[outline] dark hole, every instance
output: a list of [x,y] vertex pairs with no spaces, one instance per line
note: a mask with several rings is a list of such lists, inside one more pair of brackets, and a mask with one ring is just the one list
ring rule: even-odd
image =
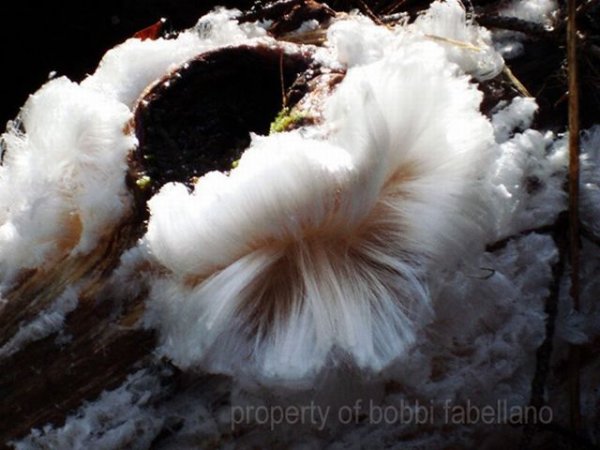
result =
[[268,134],[270,124],[282,107],[282,76],[285,90],[293,84],[299,74],[307,70],[310,62],[307,57],[299,54],[283,55],[280,49],[242,46],[227,48],[204,54],[192,60],[159,82],[142,98],[135,112],[135,131],[139,141],[136,159],[142,170],[151,180],[151,192],[168,182],[179,181],[191,185],[192,179],[213,170],[228,170],[250,142],[250,133]]

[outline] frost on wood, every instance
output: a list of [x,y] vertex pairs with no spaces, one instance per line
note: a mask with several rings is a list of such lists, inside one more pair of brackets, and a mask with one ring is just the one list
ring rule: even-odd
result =
[[[174,273],[165,280],[158,280],[150,296],[165,335],[165,352],[184,367],[207,360],[207,369],[234,373],[241,370],[257,371],[265,377],[300,378],[321,370],[336,351],[365,369],[381,370],[413,343],[416,331],[428,320],[430,304],[426,274],[446,265],[453,264],[465,253],[466,236],[475,244],[485,212],[477,193],[476,173],[483,168],[492,140],[492,129],[477,109],[481,95],[462,78],[443,66],[443,54],[431,42],[401,47],[392,58],[350,70],[329,103],[322,138],[305,139],[300,131],[255,139],[229,176],[212,172],[198,179],[191,194],[181,185],[168,185],[149,201],[150,217],[146,239],[154,257]],[[227,357],[234,353],[247,355],[245,362]],[[182,282],[185,277],[196,279],[191,284]]]
[[[505,67],[488,31],[470,20],[458,1],[436,2],[414,21],[381,26],[355,12],[285,30],[286,42],[275,39],[271,22],[244,22],[239,11],[216,10],[173,39],[129,40],[106,54],[95,73],[78,85],[63,78],[50,81],[31,97],[3,137],[3,160],[0,171],[0,255],[2,298],[0,317],[6,324],[0,336],[0,387],[31,401],[15,430],[3,430],[3,437],[18,438],[35,428],[17,447],[78,445],[82,448],[131,445],[181,448],[187,438],[219,442],[238,438],[241,446],[311,442],[318,448],[328,443],[370,442],[382,446],[392,438],[428,448],[498,441],[506,433],[518,440],[518,433],[501,426],[491,432],[480,424],[451,427],[437,416],[426,430],[414,423],[374,426],[367,421],[345,428],[333,420],[316,433],[314,428],[285,429],[260,439],[261,424],[245,422],[233,436],[230,408],[249,404],[308,403],[315,396],[324,404],[350,402],[344,387],[352,386],[352,396],[394,407],[417,399],[440,408],[447,400],[457,403],[528,405],[538,350],[546,335],[546,304],[560,252],[548,231],[565,209],[566,141],[551,131],[532,129],[537,107],[534,99],[508,96],[485,110],[480,87],[497,79]],[[585,241],[582,292],[588,318],[570,311],[564,288],[560,303],[556,365],[567,342],[592,343],[599,335],[594,276],[599,264],[592,240]],[[583,137],[582,218],[592,237],[598,235],[598,127],[588,130]],[[29,375],[41,384],[47,372],[55,385],[75,383],[77,395],[68,395],[63,387],[56,398],[38,387],[29,392],[18,380]],[[513,6],[504,12],[545,22],[553,2]],[[549,387],[558,393],[549,400],[561,424],[562,380],[553,377]],[[269,135],[269,126],[282,111],[295,119]],[[320,31],[320,46],[288,42]],[[594,362],[582,368],[585,384],[595,381]],[[220,408],[205,400],[214,392],[222,393]],[[160,358],[173,369],[154,372]],[[233,86],[242,71],[251,82]],[[598,399],[591,393],[583,400],[591,406]],[[68,358],[70,370],[61,371],[62,358]],[[44,401],[59,405],[46,413]],[[3,409],[2,421],[16,421]],[[588,405],[589,420],[599,415]]]
[[[42,339],[55,333],[61,331],[64,325],[66,315],[75,309],[77,305],[77,290],[69,287],[65,291],[49,308],[43,311],[32,321],[22,326],[12,338],[0,348],[0,358],[4,358],[11,355],[20,350],[28,343]],[[63,336],[64,340],[69,337]]]
[[94,248],[108,227],[122,216],[129,205],[124,179],[127,168],[126,159],[135,142],[133,138],[123,134],[123,129],[130,116],[129,110],[122,104],[86,89],[64,78],[50,81],[30,98],[20,113],[20,127],[13,126],[3,137],[5,148],[0,174],[0,266],[3,282],[11,283],[11,277],[21,269],[31,269],[42,266],[44,262],[66,253],[76,254],[87,253]]

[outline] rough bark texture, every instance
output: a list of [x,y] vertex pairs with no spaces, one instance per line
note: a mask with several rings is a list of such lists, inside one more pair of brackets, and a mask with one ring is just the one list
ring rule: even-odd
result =
[[153,332],[131,328],[143,310],[143,297],[130,299],[115,297],[107,282],[123,251],[135,243],[142,229],[144,213],[133,213],[105,236],[90,254],[74,257],[64,257],[49,264],[47,268],[23,274],[22,279],[8,294],[1,314],[0,343],[5,344],[16,332],[20,324],[28,322],[54,301],[69,284],[77,283],[81,284],[78,307],[67,316],[63,333],[72,337],[66,342],[57,341],[58,333],[30,343],[15,353],[0,360],[0,443],[24,435],[33,427],[38,427],[48,423],[60,423],[68,412],[80,405],[83,400],[93,398],[106,389],[118,385],[132,368],[133,364],[151,352],[154,346]]

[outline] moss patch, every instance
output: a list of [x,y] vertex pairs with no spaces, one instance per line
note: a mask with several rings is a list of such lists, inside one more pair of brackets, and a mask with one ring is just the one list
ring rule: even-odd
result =
[[270,134],[282,132],[287,130],[293,125],[303,120],[307,116],[304,114],[290,111],[291,108],[285,107],[278,113],[274,121],[270,125]]

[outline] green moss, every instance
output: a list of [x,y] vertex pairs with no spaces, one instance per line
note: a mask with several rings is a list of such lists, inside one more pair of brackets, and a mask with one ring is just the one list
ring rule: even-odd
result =
[[294,124],[302,120],[306,117],[305,114],[294,112],[292,113],[288,107],[284,107],[278,114],[275,119],[270,126],[270,134],[282,132],[287,130]]
[[146,190],[144,189],[148,188],[151,183],[151,179],[148,175],[144,175],[142,176],[136,180],[136,185],[142,190]]

